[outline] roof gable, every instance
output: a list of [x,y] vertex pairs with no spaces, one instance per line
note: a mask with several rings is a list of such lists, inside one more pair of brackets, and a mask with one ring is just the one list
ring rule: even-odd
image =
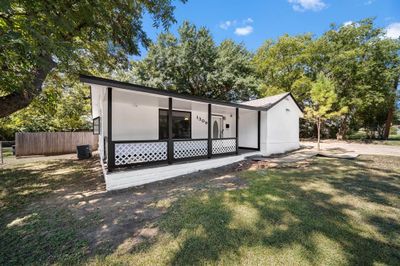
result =
[[302,108],[300,106],[296,100],[290,92],[287,92],[279,94],[249,101],[243,102],[240,104],[256,107],[263,107],[267,109],[267,110],[271,108],[280,102],[284,99],[290,96],[293,100],[301,112],[303,112]]

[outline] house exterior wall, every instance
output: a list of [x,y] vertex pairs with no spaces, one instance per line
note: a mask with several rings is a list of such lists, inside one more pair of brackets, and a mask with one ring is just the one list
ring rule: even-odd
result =
[[267,137],[268,129],[267,131],[268,122],[267,124],[268,118],[268,112],[263,112],[265,111],[261,112],[260,131],[260,151],[262,155],[268,155],[267,148],[267,144],[268,136]]
[[258,148],[258,112],[256,111],[246,111],[240,110],[239,113],[239,147],[248,148]]
[[192,125],[191,130],[193,139],[199,139],[208,138],[208,124],[207,119],[208,121],[208,115],[207,111],[202,112],[200,111],[192,111]]
[[[223,127],[224,131],[223,132],[223,137],[226,138],[232,138],[236,137],[236,120],[235,118],[236,114],[232,112],[232,116],[231,118],[230,114],[214,113],[214,112],[211,114],[216,115],[221,115],[225,117],[225,118],[223,121]],[[226,125],[229,124],[229,128],[226,128]]]
[[268,155],[281,153],[300,148],[299,137],[299,118],[302,114],[291,97],[287,97],[267,111],[267,120],[263,119],[262,123],[267,124],[264,138],[266,139],[265,143],[266,147],[264,147],[263,152],[264,155]]
[[[112,102],[113,136],[113,140],[158,140],[159,136],[159,106],[142,105],[141,103],[136,103],[135,95],[117,90],[113,90]],[[208,112],[205,105],[204,111],[202,110],[186,110],[173,107],[173,110],[189,112],[191,113],[191,126],[192,138],[195,139],[208,138]],[[223,121],[224,134],[223,135],[224,138],[235,137],[235,132],[236,125],[235,116],[235,112],[223,113],[216,111],[211,113],[214,115],[221,115],[225,117]],[[226,124],[230,124],[230,128],[226,128]],[[105,101],[105,109],[107,106],[107,101]],[[166,109],[164,107],[160,109]]]
[[107,90],[104,88],[93,85],[91,87],[92,113],[92,117],[93,119],[99,117],[100,117],[100,132],[98,140],[98,148],[101,160],[102,162],[104,159],[104,139],[107,135]]

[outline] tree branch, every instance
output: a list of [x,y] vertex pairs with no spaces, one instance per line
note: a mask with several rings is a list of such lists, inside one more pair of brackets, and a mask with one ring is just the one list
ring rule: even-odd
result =
[[34,77],[33,81],[28,84],[23,90],[10,93],[10,94],[0,97],[0,118],[5,117],[23,108],[28,106],[36,96],[40,94],[42,90],[42,85],[46,78],[48,74],[57,64],[52,60],[51,55],[43,55],[42,58],[46,63],[38,67],[34,73]]

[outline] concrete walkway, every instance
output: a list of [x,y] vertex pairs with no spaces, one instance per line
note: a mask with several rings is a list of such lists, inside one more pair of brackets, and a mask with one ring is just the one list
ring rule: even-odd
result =
[[[329,151],[331,149],[341,149],[345,152],[350,153],[355,153],[369,155],[379,155],[400,156],[400,146],[390,145],[370,144],[358,143],[342,141],[328,140],[324,140],[321,144],[321,150],[325,151]],[[301,143],[300,145],[310,147],[316,150],[317,143],[313,141],[306,141]]]
[[317,152],[313,150],[309,149],[302,149],[287,154],[279,157],[257,157],[251,158],[255,161],[259,161],[277,164],[288,163],[292,163],[306,160],[313,157],[317,155]]

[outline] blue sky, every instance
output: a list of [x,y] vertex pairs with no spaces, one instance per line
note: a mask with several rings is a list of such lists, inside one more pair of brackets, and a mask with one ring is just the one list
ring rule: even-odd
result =
[[[331,23],[340,24],[369,17],[375,17],[377,25],[388,29],[388,35],[397,38],[400,34],[400,0],[263,0],[189,0],[186,4],[176,2],[175,16],[178,22],[169,29],[172,33],[176,34],[178,26],[186,19],[198,26],[205,26],[210,30],[214,40],[218,43],[227,38],[231,38],[237,42],[243,42],[249,50],[254,51],[267,39],[274,39],[286,33],[292,35],[310,32],[317,36],[328,30]],[[144,28],[151,39],[155,41],[157,34],[163,30],[153,28],[151,20],[147,15],[144,19]],[[142,56],[147,53],[143,48]]]

